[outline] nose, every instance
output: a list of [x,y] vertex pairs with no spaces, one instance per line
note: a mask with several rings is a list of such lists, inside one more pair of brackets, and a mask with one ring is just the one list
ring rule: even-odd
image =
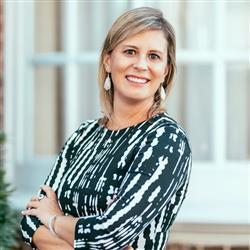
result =
[[146,61],[145,57],[141,56],[140,57],[139,56],[135,62],[134,61],[133,68],[140,71],[144,71],[147,70],[148,66],[147,59]]

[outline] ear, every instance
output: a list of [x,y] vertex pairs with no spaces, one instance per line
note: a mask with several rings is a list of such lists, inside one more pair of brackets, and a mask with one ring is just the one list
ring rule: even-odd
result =
[[168,63],[165,68],[162,82],[164,82],[167,75],[169,71],[169,68]]
[[164,79],[166,77],[169,71],[169,65],[167,64],[165,68],[164,75]]
[[111,55],[109,54],[105,54],[103,58],[103,63],[107,72],[110,73],[111,72],[110,59]]

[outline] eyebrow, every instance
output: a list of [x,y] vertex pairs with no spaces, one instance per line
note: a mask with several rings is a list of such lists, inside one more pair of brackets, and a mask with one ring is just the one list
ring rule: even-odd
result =
[[[122,46],[123,48],[128,47],[133,48],[138,50],[138,47],[137,47],[133,45],[126,44]],[[152,49],[154,50],[150,50],[150,52],[155,52],[156,53],[163,54],[163,52],[158,50]]]

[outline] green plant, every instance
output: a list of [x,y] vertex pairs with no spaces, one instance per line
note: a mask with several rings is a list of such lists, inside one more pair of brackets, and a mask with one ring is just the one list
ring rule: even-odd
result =
[[[16,212],[11,206],[8,199],[13,190],[10,185],[5,180],[5,171],[3,167],[3,160],[1,156],[0,163],[0,250],[8,250],[12,248],[12,247],[16,245],[17,225],[17,214]],[[4,133],[0,131],[0,145],[1,153],[3,152],[2,147],[4,145],[2,145],[5,139]]]

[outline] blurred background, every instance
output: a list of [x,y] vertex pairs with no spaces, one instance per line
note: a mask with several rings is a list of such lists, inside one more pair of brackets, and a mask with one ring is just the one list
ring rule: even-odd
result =
[[249,1],[143,1],[126,0],[120,1],[26,0],[6,0],[1,3],[1,58],[0,107],[1,127],[6,136],[3,156],[6,179],[16,190],[11,196],[11,203],[15,209],[23,209],[26,203],[44,181],[52,166],[58,152],[67,138],[83,121],[101,117],[97,77],[97,69],[100,50],[107,32],[114,20],[123,12],[134,7],[149,6],[159,8],[174,27],[177,39],[177,74],[174,85],[166,104],[167,112],[178,121],[188,133],[193,153],[193,168],[189,192],[175,224],[170,240],[170,247],[178,249],[197,248],[249,249],[250,243],[250,73],[249,42],[250,5]]

